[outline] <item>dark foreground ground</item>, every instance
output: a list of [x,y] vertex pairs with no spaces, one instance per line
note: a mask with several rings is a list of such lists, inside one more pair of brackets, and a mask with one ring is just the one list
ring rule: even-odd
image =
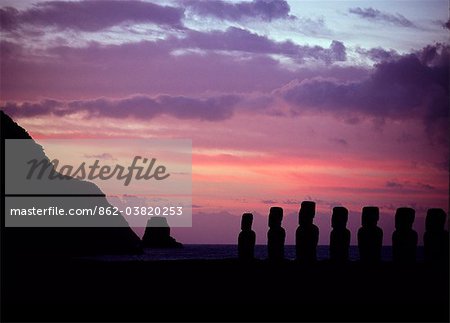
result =
[[246,265],[233,260],[196,260],[141,262],[106,262],[79,260],[10,262],[2,265],[2,321],[231,321],[409,321],[449,321],[449,277],[448,266],[431,267],[421,263],[406,267],[394,267],[391,262],[369,267],[356,263],[338,266],[327,262],[322,262],[309,266],[292,262],[288,262],[276,265],[261,261]]

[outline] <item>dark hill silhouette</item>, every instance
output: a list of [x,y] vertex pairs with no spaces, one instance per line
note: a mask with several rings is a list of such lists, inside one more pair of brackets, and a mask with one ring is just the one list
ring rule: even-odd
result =
[[[111,217],[85,219],[75,227],[5,227],[5,214],[1,214],[2,224],[1,230],[2,242],[2,255],[9,257],[15,257],[25,254],[37,256],[46,255],[58,255],[62,256],[94,254],[135,253],[140,251],[140,238],[131,230],[123,217],[119,215]],[[23,198],[20,207],[22,208],[45,204],[45,203],[63,207],[91,207],[95,205],[107,207],[111,206],[100,189],[92,183],[72,178],[62,181],[42,180],[42,187],[53,192],[70,195],[74,192],[97,196],[95,198],[85,197],[45,198]],[[48,159],[42,147],[33,140],[26,130],[21,127],[2,111],[0,111],[1,165],[5,165],[5,160],[23,161],[27,161],[35,158],[39,160]],[[5,156],[5,139],[29,139],[21,146],[22,150],[12,152],[13,156]],[[5,171],[2,166],[2,184],[1,205],[5,205],[5,176]],[[12,170],[13,174],[8,173],[8,175],[18,179],[15,185],[19,182],[19,178],[23,178],[23,174],[13,172],[17,170]],[[8,186],[15,186],[9,179]]]

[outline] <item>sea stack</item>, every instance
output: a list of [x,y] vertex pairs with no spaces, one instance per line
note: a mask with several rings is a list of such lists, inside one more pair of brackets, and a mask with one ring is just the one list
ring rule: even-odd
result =
[[147,225],[142,241],[143,247],[150,248],[181,248],[183,245],[170,236],[170,228],[165,217],[152,217],[148,220]]

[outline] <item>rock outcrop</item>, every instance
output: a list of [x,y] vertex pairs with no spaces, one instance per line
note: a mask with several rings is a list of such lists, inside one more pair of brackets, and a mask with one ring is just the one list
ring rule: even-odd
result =
[[146,229],[143,238],[142,242],[144,247],[151,248],[181,248],[182,244],[178,242],[172,237],[170,235],[170,228],[165,217],[153,217],[148,220]]

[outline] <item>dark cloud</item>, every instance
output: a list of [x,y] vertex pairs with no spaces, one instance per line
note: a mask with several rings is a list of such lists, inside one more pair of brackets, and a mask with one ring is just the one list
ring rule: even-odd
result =
[[129,22],[140,23],[151,23],[168,26],[176,28],[182,28],[182,20],[184,16],[184,9],[160,5],[148,2],[128,0],[126,1],[102,0],[91,0],[89,1],[51,1],[35,4],[32,8],[20,11],[16,9],[8,7],[0,9],[1,26],[3,30],[13,30],[19,28],[24,24],[28,24],[37,27],[54,27],[60,29],[69,29],[92,32]]
[[162,56],[166,58],[175,50],[198,49],[206,51],[244,52],[254,54],[269,55],[274,54],[288,57],[299,63],[309,58],[330,64],[334,62],[346,60],[346,47],[342,42],[333,40],[328,48],[317,46],[299,45],[289,40],[279,42],[247,30],[235,27],[230,27],[224,31],[215,30],[206,32],[202,32],[191,30],[185,30],[182,38],[172,36],[165,39],[153,41],[145,41],[115,45],[102,45],[93,41],[84,47],[75,48],[68,46],[60,46],[47,49],[50,54],[59,56],[69,60],[92,60],[103,62],[105,57],[116,57],[119,61],[138,60],[154,60],[156,56]]
[[317,78],[299,82],[294,81],[282,88],[279,92],[284,99],[292,105],[294,114],[310,109],[329,112],[344,118],[354,115],[370,116],[376,118],[384,118],[401,119],[415,117],[423,120],[430,134],[439,133],[439,140],[447,141],[449,109],[449,69],[450,47],[438,44],[434,46],[428,46],[419,52],[402,56],[398,59],[384,62],[377,65],[369,78],[358,82],[340,83],[330,79]]
[[330,141],[334,143],[344,147],[348,146],[348,144],[347,140],[346,140],[342,138],[331,138]]
[[13,102],[7,102],[1,109],[6,113],[13,117],[18,116],[27,118],[31,118],[36,116],[47,115],[53,113],[58,114],[61,109],[61,102],[54,100],[44,100],[40,102],[25,102],[20,104]]
[[16,59],[22,55],[22,47],[16,43],[5,40],[1,40],[0,43],[0,56],[2,60],[11,59]]
[[448,21],[443,24],[443,28],[448,29],[450,29],[450,18]]
[[397,26],[406,27],[410,27],[415,28],[416,26],[415,24],[400,14],[392,14],[380,11],[371,7],[367,8],[363,8],[357,7],[355,8],[349,8],[349,12],[358,16],[365,19],[382,22],[385,23],[389,23]]
[[269,205],[274,205],[278,204],[278,201],[277,200],[273,200],[269,199],[270,200],[261,200],[261,203]]
[[18,24],[18,20],[19,12],[17,9],[11,7],[7,7],[5,8],[0,8],[0,26],[2,30],[6,30],[8,31],[12,30],[16,28]]
[[418,192],[426,190],[424,191],[433,191],[437,189],[433,186],[426,183],[419,182],[413,183],[406,181],[401,183],[396,181],[390,181],[386,182],[386,188],[397,189],[402,189],[403,191]]
[[418,182],[417,185],[420,188],[427,190],[434,190],[437,188],[433,186],[425,183]]
[[284,200],[280,203],[282,204],[287,205],[299,205],[300,207],[301,201],[297,200],[287,199],[288,200]]
[[393,181],[390,181],[386,182],[386,187],[391,188],[397,188],[395,189],[403,188],[403,185],[400,183]]
[[357,49],[356,47],[356,52],[361,55],[368,57],[370,59],[375,62],[381,62],[398,58],[401,56],[394,50],[387,50],[380,47],[368,49],[364,49],[359,47]]
[[277,54],[286,56],[298,61],[302,61],[305,59],[315,59],[330,63],[337,61],[346,61],[346,47],[342,42],[333,40],[329,48],[325,48],[318,46],[304,46],[296,44],[289,40],[281,42],[274,41],[265,36],[258,35],[247,30],[235,27],[231,27],[224,31],[217,31],[205,32],[189,31],[184,39],[178,40],[177,48],[196,48],[208,50],[240,51],[261,54]]
[[[230,52],[223,50],[190,50],[198,48],[202,44],[192,45],[187,50],[182,50],[189,41],[169,38],[164,40],[104,45],[92,42],[83,47],[58,46],[43,51],[30,53],[29,48],[10,43],[4,44],[0,40],[0,64],[3,101],[21,99],[35,100],[40,97],[109,97],[113,92],[115,97],[125,97],[139,93],[154,95],[162,93],[177,95],[181,93],[196,95],[204,93],[228,93],[261,92],[268,93],[295,78],[305,79],[320,75],[324,77],[332,76],[341,81],[358,80],[368,75],[368,67],[358,66],[339,66],[339,64],[298,64],[296,69],[287,69],[275,56],[254,52],[250,53]],[[314,53],[320,52],[327,59],[331,56],[329,48],[312,48]],[[297,57],[303,57],[307,54],[298,54]]]
[[[66,95],[66,97],[95,97],[108,96],[112,93],[120,97],[124,97],[139,93],[154,95],[161,93],[176,95],[183,93],[190,93],[197,95],[207,92],[233,92],[270,91],[294,78],[296,74],[280,67],[279,61],[265,55],[248,55],[247,59],[242,59],[241,55],[232,56],[225,53],[211,52],[201,54],[189,53],[182,55],[171,55],[172,48],[166,48],[167,42],[144,42],[116,45],[108,45],[90,44],[84,48],[59,47],[46,51],[46,55],[25,57],[19,53],[24,50],[17,46],[6,46],[0,41],[0,61],[2,92],[9,95],[2,96],[3,101],[19,98],[25,93],[32,94],[31,98],[40,97],[52,97]],[[304,70],[301,77],[310,77],[318,71]],[[327,73],[348,75],[336,67]],[[33,57],[40,57],[35,61]],[[4,53],[8,50],[8,56]]]
[[184,0],[179,3],[199,16],[211,16],[221,20],[236,21],[241,21],[250,18],[254,18],[266,21],[271,21],[275,19],[282,19],[293,17],[289,16],[290,8],[289,4],[283,0],[258,0],[238,2],[233,3],[220,0]]
[[138,118],[142,120],[148,120],[161,115],[168,115],[180,119],[193,119],[211,121],[218,121],[230,118],[232,116],[234,107],[240,100],[238,96],[230,95],[226,95],[201,99],[179,96],[169,96],[165,95],[153,98],[146,96],[136,96],[128,98],[115,100],[106,99],[84,100],[66,102],[62,101],[47,100],[36,103],[30,103],[26,102],[21,104],[13,103],[7,103],[2,109],[8,114],[14,117],[32,117],[44,115],[48,115],[65,116],[81,112],[86,113],[89,118],[97,117],[120,118]]
[[344,61],[347,59],[346,54],[346,48],[343,42],[333,40],[331,44],[328,53],[328,57],[324,60],[327,60],[331,62],[336,61]]

